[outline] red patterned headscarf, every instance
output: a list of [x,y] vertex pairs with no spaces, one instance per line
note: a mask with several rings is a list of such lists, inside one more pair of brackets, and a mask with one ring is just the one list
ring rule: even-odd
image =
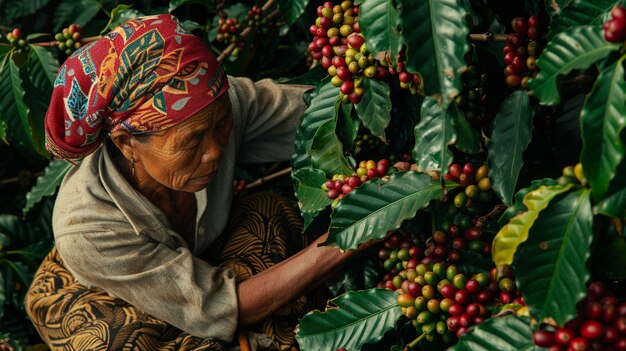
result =
[[55,157],[71,160],[80,160],[96,149],[109,132],[123,128],[135,133],[153,132],[168,128],[194,115],[228,90],[228,82],[223,69],[201,39],[186,31],[173,15],[165,14],[134,19],[123,24],[113,30],[104,37],[77,50],[62,65],[56,77],[50,105],[45,118],[46,147]]

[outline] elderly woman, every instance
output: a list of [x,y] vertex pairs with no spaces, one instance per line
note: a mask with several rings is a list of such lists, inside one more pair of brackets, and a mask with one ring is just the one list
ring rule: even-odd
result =
[[272,348],[288,349],[295,343],[293,333],[298,314],[305,311],[305,295],[355,253],[317,245],[325,240],[324,234],[306,247],[298,212],[288,201],[269,193],[252,195],[232,210],[234,169],[237,162],[265,162],[290,158],[294,133],[305,107],[301,99],[306,86],[280,86],[267,79],[254,83],[248,79],[228,77],[202,41],[184,30],[172,15],[159,15],[131,20],[70,56],[59,70],[45,123],[48,148],[53,155],[76,163],[65,177],[58,194],[53,217],[55,247],[42,264],[25,299],[28,313],[44,341],[54,350],[221,350],[227,348],[239,329],[257,329],[269,338]]

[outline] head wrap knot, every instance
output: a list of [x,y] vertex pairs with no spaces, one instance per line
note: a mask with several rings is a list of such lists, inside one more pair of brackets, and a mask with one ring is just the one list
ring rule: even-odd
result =
[[192,116],[228,90],[228,82],[223,69],[201,39],[186,31],[174,16],[167,14],[133,19],[119,26],[102,38],[86,45],[72,54],[60,68],[55,81],[50,105],[45,118],[46,148],[56,157],[71,160],[80,160],[96,149],[108,133],[123,128],[135,133],[152,132],[168,128]]

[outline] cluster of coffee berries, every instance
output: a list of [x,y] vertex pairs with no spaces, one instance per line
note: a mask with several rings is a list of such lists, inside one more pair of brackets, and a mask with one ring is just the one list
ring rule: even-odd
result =
[[248,12],[244,22],[247,26],[252,28],[262,33],[263,34],[267,34],[269,31],[268,25],[269,19],[263,16],[263,9],[255,4]]
[[355,188],[359,187],[365,182],[373,178],[381,178],[387,175],[387,172],[389,168],[389,161],[386,159],[382,159],[377,162],[370,160],[360,162],[356,171],[353,175],[346,176],[343,174],[335,174],[331,179],[327,179],[323,185],[322,183],[322,189],[327,192],[327,197],[334,200],[331,206],[333,209],[341,199]]
[[507,85],[512,88],[516,88],[521,85],[522,88],[526,88],[528,80],[537,73],[536,57],[539,56],[541,50],[540,37],[538,30],[538,17],[533,15],[526,19],[522,17],[517,17],[512,20],[511,26],[515,32],[507,35],[507,42],[503,49],[504,55],[504,60],[507,65],[504,70]]
[[14,28],[11,32],[7,34],[7,39],[12,46],[15,47],[15,53],[20,54],[27,51],[28,49],[27,41],[23,38],[22,39],[22,34],[20,29],[18,28]]
[[378,286],[380,288],[386,288],[395,291],[393,279],[399,272],[405,269],[414,269],[424,259],[424,250],[416,236],[403,229],[399,229],[387,237],[383,243],[383,247],[379,248],[378,255],[379,259],[382,263],[383,269],[388,273]]
[[[421,80],[421,76],[417,73],[413,73],[406,71],[405,66],[405,54],[406,48],[403,48],[398,54],[397,59],[397,63],[394,67],[390,59],[389,52],[385,52],[385,58],[380,63],[381,66],[386,66],[389,73],[393,75],[398,75],[399,85],[402,89],[408,90],[414,95],[419,93],[420,89]],[[378,79],[384,79],[383,77]]]
[[241,24],[237,18],[230,18],[219,18],[218,21],[216,40],[219,42],[227,44],[234,43],[240,43]]
[[562,327],[548,326],[533,333],[533,340],[535,345],[547,348],[551,351],[610,351],[617,350],[622,351],[626,350],[626,302],[618,303],[617,298],[609,292],[604,284],[600,282],[591,282],[588,288],[588,296],[577,304],[577,316]]
[[606,41],[613,42],[622,42],[626,41],[626,9],[621,6],[615,6],[611,13],[611,19],[604,23],[603,27],[604,29],[604,37]]
[[81,27],[76,24],[71,24],[69,27],[62,29],[62,32],[56,34],[55,39],[59,50],[67,55],[71,54],[82,46],[81,39]]
[[480,228],[473,225],[463,230],[458,225],[450,224],[447,231],[441,230],[435,230],[426,245],[424,262],[457,262],[460,260],[462,251],[473,251],[487,257],[491,257],[491,242],[493,238]]
[[[426,335],[427,341],[439,337],[446,343],[454,342],[454,336],[458,337],[464,333],[473,325],[479,324],[491,316],[493,308],[512,303],[523,304],[511,276],[502,278],[498,281],[494,280],[489,273],[477,273],[468,279],[466,275],[459,273],[455,265],[446,266],[442,263],[423,263],[411,268],[407,267],[389,280],[384,282],[384,287],[399,292],[398,303],[402,308],[403,315],[412,320],[413,325],[420,331]],[[390,279],[388,274],[384,279]]]
[[309,30],[313,37],[308,47],[314,59],[319,61],[331,77],[331,83],[335,86],[340,87],[340,94],[343,103],[356,103],[360,102],[364,93],[362,82],[364,77],[373,78],[386,72],[379,71],[375,63],[377,62],[367,49],[364,37],[359,33],[360,29],[358,23],[358,7],[348,0],[344,0],[340,5],[334,5],[329,0],[317,8],[317,18],[314,24],[310,26]]
[[449,166],[448,172],[443,178],[461,184],[465,188],[454,196],[454,205],[458,208],[469,208],[478,203],[491,201],[493,198],[493,192],[491,186],[491,182],[488,176],[489,171],[489,167],[485,165],[481,165],[475,172],[474,165],[468,162],[462,166],[458,163],[454,163]]
[[586,178],[584,177],[582,165],[581,163],[578,163],[574,166],[568,166],[564,167],[562,171],[562,175],[557,179],[558,184],[579,184],[586,185],[587,183]]
[[462,110],[467,120],[474,124],[480,124],[488,122],[488,121],[482,107],[486,96],[487,79],[486,75],[476,63],[470,63],[465,71],[461,75],[462,86],[462,91],[456,99],[456,103]]

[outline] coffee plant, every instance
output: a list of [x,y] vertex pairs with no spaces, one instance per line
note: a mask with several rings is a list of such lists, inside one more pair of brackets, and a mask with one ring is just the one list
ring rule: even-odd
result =
[[[205,39],[230,74],[312,85],[304,97],[308,106],[296,134],[291,168],[274,174],[289,174],[287,193],[295,193],[308,234],[330,233],[325,245],[350,251],[371,240],[377,242],[347,265],[340,276],[327,283],[335,296],[324,310],[310,312],[298,322],[297,337],[301,350],[564,350],[626,350],[626,245],[623,226],[626,215],[626,66],[626,0],[493,0],[217,1],[10,0],[0,4],[0,137],[6,157],[0,191],[12,196],[0,229],[0,335],[2,347],[18,348],[38,341],[32,332],[4,328],[6,316],[12,326],[29,324],[20,309],[22,290],[51,243],[49,226],[29,224],[38,219],[49,220],[49,204],[70,163],[51,159],[44,148],[42,122],[59,65],[69,55],[126,20],[141,15],[170,12],[178,17],[186,28]],[[234,190],[245,193],[256,182],[251,169],[241,169]]]

